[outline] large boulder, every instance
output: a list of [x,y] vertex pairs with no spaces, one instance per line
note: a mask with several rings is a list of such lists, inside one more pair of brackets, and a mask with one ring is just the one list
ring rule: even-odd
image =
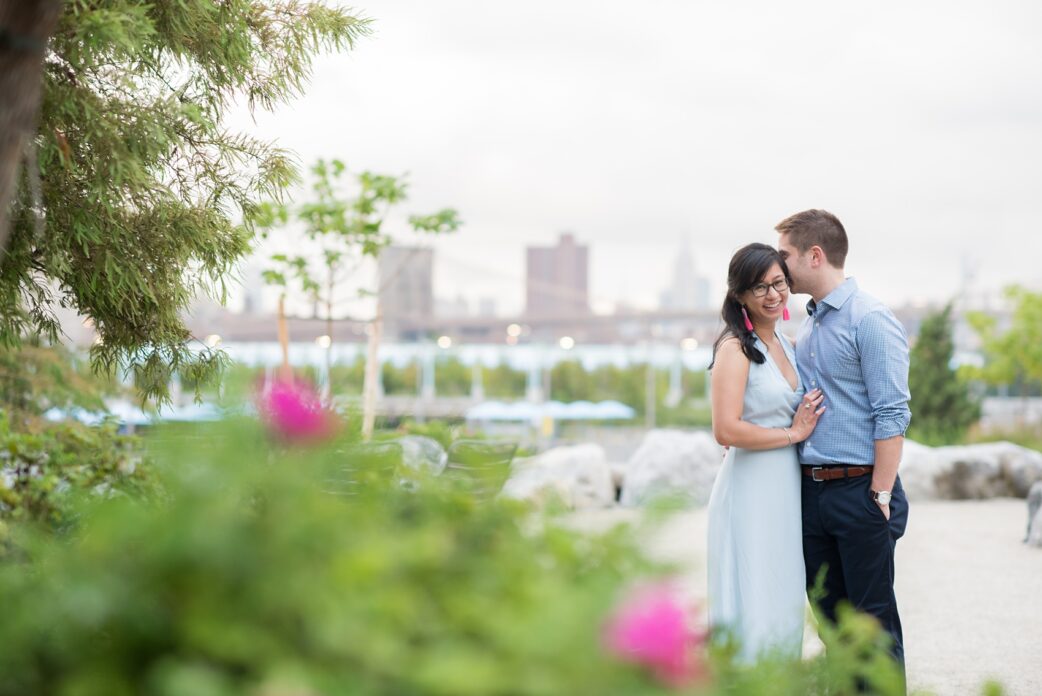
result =
[[405,435],[395,440],[402,448],[402,462],[405,466],[418,472],[424,472],[436,476],[440,475],[446,468],[448,457],[447,452],[437,440],[426,436],[416,435]]
[[899,470],[900,477],[906,494],[910,500],[936,499],[940,497],[935,479],[939,476],[945,465],[937,454],[939,448],[932,448],[910,440],[905,440],[903,447],[903,455]]
[[906,440],[900,473],[907,495],[912,499],[981,499],[999,497],[1026,497],[1031,486],[1042,479],[1042,453],[1007,442],[1002,442],[932,448]]
[[1025,541],[1032,546],[1042,547],[1042,481],[1035,483],[1032,487],[1027,498],[1028,508],[1028,526]]
[[640,446],[631,457],[626,468],[622,488],[621,503],[626,506],[637,506],[663,496],[671,496],[695,505],[707,504],[717,472],[722,464],[723,450],[708,432],[692,432],[669,430],[653,430],[648,432]]
[[615,487],[610,466],[603,448],[595,444],[584,444],[573,446],[553,448],[535,457],[515,462],[511,475],[502,489],[502,496],[531,501],[541,506],[552,500],[556,500],[571,509],[581,509],[605,507],[615,504]]

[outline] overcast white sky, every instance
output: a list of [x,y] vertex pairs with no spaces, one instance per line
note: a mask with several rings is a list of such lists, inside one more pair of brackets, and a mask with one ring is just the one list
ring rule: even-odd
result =
[[409,174],[413,192],[405,213],[455,206],[467,224],[457,236],[437,243],[436,289],[439,295],[494,296],[502,313],[522,309],[525,244],[551,243],[565,229],[591,245],[591,293],[596,307],[607,310],[616,302],[652,307],[671,273],[673,257],[685,235],[693,242],[697,265],[721,295],[730,254],[748,241],[776,242],[773,224],[794,211],[824,206],[841,217],[852,240],[848,269],[867,290],[891,303],[944,299],[958,290],[965,259],[978,266],[977,286],[990,290],[1012,281],[1040,285],[1042,201],[1042,3],[1032,0],[881,2],[876,3],[658,0],[531,0],[522,4],[485,0],[358,0],[357,11],[376,20],[374,33],[351,53],[320,60],[306,95],[272,115],[258,114],[256,126],[241,112],[230,121],[296,151],[304,164],[322,156],[343,158],[352,169]]

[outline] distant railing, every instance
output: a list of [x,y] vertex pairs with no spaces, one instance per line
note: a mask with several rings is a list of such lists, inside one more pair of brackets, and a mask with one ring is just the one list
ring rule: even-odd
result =
[[986,432],[992,432],[1026,427],[1031,428],[1042,427],[1042,397],[986,397],[982,403],[982,416],[980,422],[981,429]]

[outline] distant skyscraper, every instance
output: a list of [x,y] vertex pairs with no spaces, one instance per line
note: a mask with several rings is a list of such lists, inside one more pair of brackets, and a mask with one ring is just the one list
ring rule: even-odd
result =
[[383,315],[391,322],[413,319],[427,319],[433,314],[434,305],[433,284],[433,250],[428,248],[399,246],[390,246],[381,251],[378,260],[379,284],[379,299]]
[[483,317],[491,317],[496,315],[497,305],[496,300],[491,297],[480,297],[478,303],[478,308],[477,315]]
[[469,304],[463,296],[458,294],[454,299],[444,298],[435,298],[434,313],[438,318],[459,318],[469,316],[471,313]]
[[265,295],[270,286],[266,285],[263,278],[263,270],[260,264],[255,262],[246,266],[243,273],[242,292],[242,313],[247,314],[259,314],[265,311]]
[[573,234],[561,234],[558,244],[553,247],[528,247],[526,263],[526,312],[529,316],[580,315],[590,313],[588,293],[588,246],[576,244]]
[[682,241],[681,249],[675,260],[672,279],[670,285],[660,294],[660,309],[667,311],[702,311],[710,309],[710,292],[708,279],[698,274],[687,238]]

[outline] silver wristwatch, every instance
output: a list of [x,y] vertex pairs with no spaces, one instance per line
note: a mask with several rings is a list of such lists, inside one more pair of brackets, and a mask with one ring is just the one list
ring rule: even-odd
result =
[[892,499],[892,495],[890,491],[881,491],[873,492],[873,500],[882,505],[889,505]]

